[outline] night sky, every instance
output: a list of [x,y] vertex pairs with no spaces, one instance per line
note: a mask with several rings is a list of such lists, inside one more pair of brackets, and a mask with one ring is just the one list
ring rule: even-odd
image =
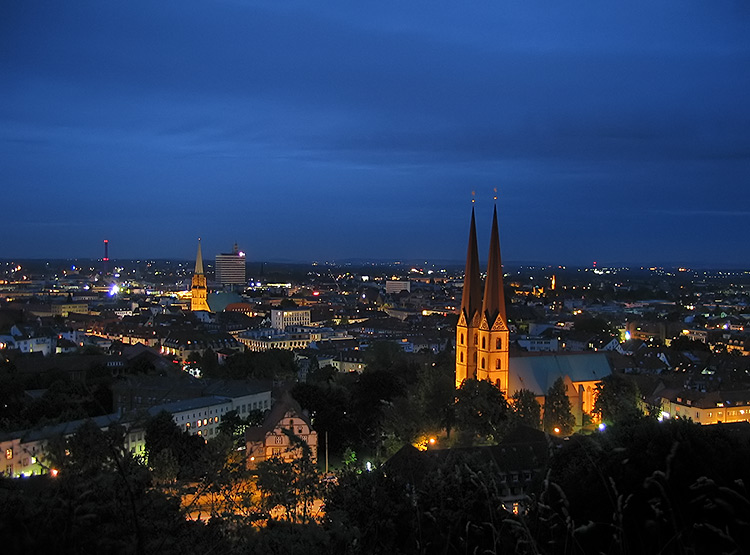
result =
[[608,263],[750,265],[750,2],[742,0],[522,1],[425,2],[149,1],[21,1],[4,2],[0,18],[0,178],[3,206],[0,257],[101,257],[102,239],[110,239],[110,257],[192,258],[200,235],[207,259],[238,242],[250,260],[461,259],[465,256],[472,191],[476,191],[480,251],[485,254],[496,186],[504,260],[565,264]]

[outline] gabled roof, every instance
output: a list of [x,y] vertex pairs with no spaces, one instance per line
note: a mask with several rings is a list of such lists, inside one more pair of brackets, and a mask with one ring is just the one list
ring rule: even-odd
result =
[[55,424],[27,430],[13,432],[9,432],[0,436],[4,440],[20,436],[23,443],[35,441],[46,440],[56,436],[67,436],[73,434],[86,422],[91,421],[99,428],[106,428],[116,422],[120,422],[120,416],[117,414],[110,414],[100,416]]
[[190,410],[196,410],[222,404],[228,403],[232,400],[226,397],[212,396],[207,396],[181,400],[166,404],[158,405],[148,408],[147,411],[150,416],[154,416],[163,411],[168,412],[172,414]]
[[275,403],[263,422],[260,426],[251,427],[246,430],[246,441],[250,442],[263,441],[267,434],[273,431],[283,419],[288,412],[293,413],[295,417],[301,418],[312,430],[312,427],[309,418],[305,415],[299,403],[291,397],[288,393],[284,393],[281,399]]
[[527,389],[538,395],[544,395],[557,379],[567,377],[574,382],[598,381],[612,373],[608,359],[605,353],[578,353],[574,354],[547,354],[532,356],[519,356],[510,358],[509,387],[509,393],[522,389]]

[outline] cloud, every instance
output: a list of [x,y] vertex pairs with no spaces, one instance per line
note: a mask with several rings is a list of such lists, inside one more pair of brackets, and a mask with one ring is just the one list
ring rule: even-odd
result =
[[[680,244],[673,216],[720,218],[726,207],[750,203],[745,187],[750,171],[750,60],[749,11],[747,3],[653,2],[638,1],[625,5],[607,1],[515,3],[380,2],[371,6],[344,2],[157,2],[49,4],[14,3],[0,22],[0,163],[18,206],[11,221],[39,221],[37,213],[51,219],[58,205],[74,198],[84,215],[98,211],[100,194],[157,228],[178,225],[172,214],[189,214],[200,197],[202,219],[214,223],[217,242],[222,233],[258,238],[258,249],[286,248],[304,257],[314,247],[295,244],[301,234],[314,239],[317,256],[362,251],[404,255],[411,248],[462,257],[464,204],[471,189],[486,191],[500,184],[507,228],[535,226],[507,246],[511,253],[545,252],[544,237],[554,237],[573,254],[594,240],[605,250],[611,226],[626,228],[634,218],[644,230]],[[278,224],[280,206],[290,220],[272,246],[265,238]],[[14,237],[19,252],[41,241]],[[133,253],[149,238],[133,237]]]

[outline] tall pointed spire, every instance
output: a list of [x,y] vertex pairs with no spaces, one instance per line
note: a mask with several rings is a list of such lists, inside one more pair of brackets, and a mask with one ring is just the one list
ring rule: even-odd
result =
[[481,280],[479,266],[479,262],[474,208],[472,205],[472,210],[464,280],[463,287],[461,310],[465,316],[467,323],[470,323],[481,306]]
[[207,281],[204,272],[200,238],[199,237],[195,268],[191,284],[191,311],[210,311],[209,307],[207,303]]
[[202,254],[201,247],[201,241],[199,237],[198,242],[198,246],[196,260],[195,269],[194,273],[197,275],[202,275],[204,274]]
[[503,274],[498,229],[497,208],[495,205],[491,233],[487,272],[483,302],[482,312],[486,317],[491,330],[499,315],[503,321],[507,323],[506,314],[503,281]]

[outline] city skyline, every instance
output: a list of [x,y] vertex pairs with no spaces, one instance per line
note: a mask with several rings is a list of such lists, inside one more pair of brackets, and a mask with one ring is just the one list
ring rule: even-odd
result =
[[475,190],[480,258],[486,255],[494,192],[497,187],[500,241],[504,260],[570,264],[687,264],[738,267],[750,260],[750,246],[743,240],[750,204],[750,34],[750,6],[739,3],[596,3],[474,4],[471,9],[446,3],[380,3],[369,8],[338,2],[316,5],[294,2],[153,3],[48,5],[31,1],[10,6],[0,25],[0,161],[6,205],[6,236],[0,258],[98,258],[109,238],[112,258],[192,258],[200,235],[207,256],[226,251],[236,240],[251,260],[435,259],[460,261],[464,257],[472,194]]

